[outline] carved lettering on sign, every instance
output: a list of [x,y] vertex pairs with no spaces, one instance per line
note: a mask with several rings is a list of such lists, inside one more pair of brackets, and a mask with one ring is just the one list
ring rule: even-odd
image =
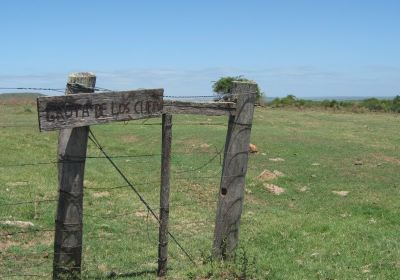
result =
[[64,96],[48,97],[42,97],[38,98],[38,107],[40,130],[51,130],[70,127],[76,127],[108,122],[147,118],[161,115],[163,110],[163,89],[157,89],[155,90],[145,90],[118,92],[111,92],[95,94],[77,94]]
[[45,109],[46,115],[46,120],[49,122],[64,120],[72,118],[79,118],[89,117],[94,115],[94,118],[102,118],[128,114],[132,111],[138,114],[149,114],[156,113],[162,110],[162,102],[146,101],[143,105],[143,101],[138,101],[132,106],[130,102],[123,103],[119,103],[113,102],[109,104],[108,103],[94,104],[95,105],[89,104],[82,105],[76,104],[65,104],[65,106],[60,107],[49,103]]

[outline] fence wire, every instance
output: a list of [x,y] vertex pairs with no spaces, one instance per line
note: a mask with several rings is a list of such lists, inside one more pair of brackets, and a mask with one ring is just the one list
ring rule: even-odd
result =
[[[39,183],[22,177],[23,183],[14,185],[5,183],[9,172],[38,172],[36,167],[40,168],[41,173],[52,170],[52,176],[56,176],[57,163],[70,164],[87,160],[87,177],[92,183],[97,178],[91,169],[92,161],[102,168],[106,166],[106,161],[120,160],[121,172],[125,173],[133,167],[147,165],[149,169],[155,169],[159,175],[161,153],[142,153],[126,153],[95,155],[91,154],[85,157],[77,157],[62,161],[48,159],[32,160],[20,158],[16,161],[3,161],[0,165],[0,180],[0,193],[6,189],[6,196],[0,199],[0,221],[22,221],[31,220],[35,225],[27,228],[19,228],[15,226],[0,224],[0,244],[6,248],[0,256],[0,278],[50,278],[52,267],[54,226],[53,219],[58,198],[56,177],[46,181],[45,185],[53,184],[52,192],[43,191],[46,186],[36,189]],[[159,203],[157,199],[160,182],[157,176],[143,179],[143,174],[139,174],[140,180],[131,184],[131,179],[127,178],[128,182],[100,182],[93,184],[85,183],[84,192],[84,244],[88,245],[83,252],[82,275],[109,275],[121,276],[138,272],[126,272],[126,264],[118,264],[118,253],[108,257],[105,263],[97,258],[95,254],[101,254],[102,250],[116,246],[122,251],[127,250],[117,244],[129,241],[129,248],[141,248],[143,254],[142,261],[153,259],[155,265],[158,240],[158,219]],[[223,146],[210,144],[206,148],[190,147],[172,152],[170,219],[169,224],[170,231],[178,233],[182,248],[188,247],[199,236],[198,242],[203,244],[206,237],[211,247],[214,219],[214,211],[221,172]],[[133,201],[128,208],[119,206],[120,202],[125,206],[128,200],[127,190],[131,189],[131,185],[135,185],[148,196],[146,202],[148,207]],[[226,127],[226,123],[203,121],[174,122],[172,126],[222,126]],[[17,124],[1,122],[0,128],[36,128],[36,126],[26,123]],[[170,247],[169,254],[172,263],[183,261],[179,249]],[[153,126],[160,126],[161,123],[129,123],[114,125]],[[197,252],[191,252],[190,258],[196,264],[200,257]],[[200,188],[204,189],[204,194],[192,190]],[[100,145],[91,134],[94,146]],[[191,158],[190,166],[181,163],[183,159],[185,163]],[[107,271],[98,268],[103,264],[107,267]],[[221,139],[225,139],[225,134],[221,132]],[[136,178],[130,172],[129,177]],[[31,244],[24,247],[19,244]],[[149,210],[153,211],[153,216]]]

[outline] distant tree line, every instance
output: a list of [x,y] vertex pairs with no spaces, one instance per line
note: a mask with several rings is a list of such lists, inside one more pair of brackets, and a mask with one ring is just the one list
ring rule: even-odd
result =
[[362,100],[346,100],[342,101],[333,99],[320,100],[322,101],[301,99],[293,95],[288,95],[283,98],[276,98],[266,104],[274,108],[287,107],[308,108],[312,108],[337,109],[341,109],[354,111],[358,112],[360,111],[367,110],[377,112],[393,112],[400,113],[400,96],[398,95],[391,100],[389,99],[384,99],[370,98]]

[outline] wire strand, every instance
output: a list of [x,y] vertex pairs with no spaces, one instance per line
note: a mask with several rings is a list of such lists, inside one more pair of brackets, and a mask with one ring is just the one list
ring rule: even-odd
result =
[[[157,221],[159,223],[161,222],[160,221],[158,217],[150,206],[143,197],[137,190],[130,181],[119,168],[115,163],[108,155],[98,141],[89,126],[89,138],[95,145],[104,155],[124,180],[130,187],[138,197],[139,199],[145,206],[152,215]],[[193,264],[196,264],[191,256],[183,247],[177,240],[173,234],[169,231],[168,232],[168,233],[171,238],[187,257]]]

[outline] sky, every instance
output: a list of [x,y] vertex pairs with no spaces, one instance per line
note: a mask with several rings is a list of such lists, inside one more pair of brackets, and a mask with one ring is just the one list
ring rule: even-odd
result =
[[294,94],[299,97],[362,96],[384,97],[400,94],[400,1],[377,0],[291,0],[272,1],[266,0],[205,0],[199,1],[157,0],[107,0],[56,0],[2,0],[0,12],[0,87],[64,87],[69,73],[91,71],[97,75],[97,86],[117,90],[124,90],[140,88],[164,88],[166,95],[186,96],[212,94],[212,82],[223,76],[243,76],[257,82],[266,95],[272,97]]

